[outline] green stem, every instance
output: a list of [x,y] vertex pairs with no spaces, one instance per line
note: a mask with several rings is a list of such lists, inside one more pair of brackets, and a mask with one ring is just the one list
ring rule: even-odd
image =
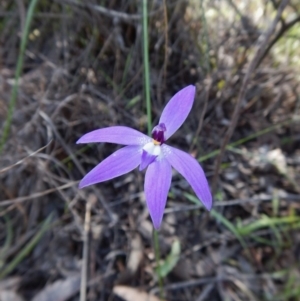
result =
[[[147,117],[148,134],[151,135],[152,125],[151,109],[150,90],[150,80],[149,55],[148,32],[148,0],[143,0],[143,50],[144,72],[144,77],[145,87],[144,87],[146,99]],[[160,299],[163,299],[163,283],[160,271],[160,251],[158,233],[154,228],[153,232],[154,248],[156,265],[158,269],[158,274],[160,293]]]
[[153,238],[154,244],[155,256],[156,264],[158,272],[158,278],[160,293],[160,298],[162,301],[164,297],[163,286],[163,282],[160,269],[160,254],[159,239],[159,235],[158,231],[154,229],[153,232]]
[[146,100],[147,116],[148,134],[151,135],[152,125],[151,109],[150,90],[150,82],[149,61],[149,56],[148,35],[148,19],[147,6],[148,2],[147,0],[143,0],[143,52],[144,70],[145,92]]
[[0,155],[2,151],[8,137],[12,120],[13,113],[16,105],[16,103],[18,88],[19,79],[22,71],[25,51],[28,39],[28,35],[30,27],[31,22],[33,17],[34,10],[38,0],[32,0],[29,5],[28,12],[26,18],[24,29],[22,36],[20,48],[18,57],[16,70],[15,75],[15,81],[12,92],[9,104],[7,119],[6,119],[3,130],[3,134],[0,143]]

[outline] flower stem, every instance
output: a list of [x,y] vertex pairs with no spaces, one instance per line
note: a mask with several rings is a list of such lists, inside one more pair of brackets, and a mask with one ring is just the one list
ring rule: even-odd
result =
[[164,297],[163,286],[163,280],[161,275],[160,266],[160,255],[159,238],[159,234],[157,230],[155,229],[153,229],[153,239],[154,243],[155,257],[158,274],[158,278],[160,293],[160,298],[162,301]]
[[[145,94],[146,98],[147,120],[148,134],[151,135],[152,125],[151,107],[150,92],[150,81],[149,60],[149,56],[148,33],[148,0],[143,0],[143,54],[144,68]],[[158,277],[160,292],[160,299],[163,300],[163,286],[162,279],[160,271],[160,252],[158,232],[154,228],[153,233],[154,249],[155,255],[155,259],[158,272]]]
[[151,110],[150,91],[150,82],[149,61],[149,56],[148,35],[148,10],[147,6],[148,2],[147,0],[143,0],[143,54],[144,68],[145,94],[146,98],[147,118],[148,132],[149,136],[151,134],[152,124]]

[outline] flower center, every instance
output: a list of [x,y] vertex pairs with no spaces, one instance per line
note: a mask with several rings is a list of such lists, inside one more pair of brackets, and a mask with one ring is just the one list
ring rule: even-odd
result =
[[152,136],[154,145],[160,145],[164,143],[165,142],[164,133],[166,131],[166,127],[164,123],[161,123],[154,127],[154,128],[152,132]]
[[166,131],[166,127],[164,123],[160,123],[159,125],[155,126],[152,132],[152,141],[145,144],[142,151],[141,163],[139,169],[142,170],[146,168],[146,167],[157,159],[160,160],[161,156],[161,144],[165,143],[164,132]]
[[155,161],[158,156],[160,156],[161,152],[161,146],[153,142],[148,142],[150,143],[145,144],[143,148],[142,153],[140,167],[139,166],[140,171],[146,168],[150,164]]
[[157,157],[161,153],[161,149],[160,145],[153,142],[151,142],[147,143],[143,148],[143,151],[147,152],[149,155]]

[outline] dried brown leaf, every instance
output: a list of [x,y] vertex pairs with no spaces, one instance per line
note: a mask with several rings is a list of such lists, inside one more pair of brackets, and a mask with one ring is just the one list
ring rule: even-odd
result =
[[139,235],[137,233],[133,238],[132,236],[131,245],[131,250],[127,263],[127,269],[129,269],[133,275],[137,270],[143,258],[143,247],[141,239]]
[[80,285],[80,276],[76,275],[78,276],[73,276],[68,278],[64,280],[59,280],[47,286],[32,299],[32,301],[64,301],[68,299],[79,291]]
[[15,276],[16,277],[12,277],[5,279],[1,280],[0,283],[0,291],[5,290],[17,290],[21,281],[21,277]]
[[149,294],[143,291],[133,288],[126,286],[118,285],[113,288],[113,292],[119,297],[123,298],[126,301],[138,300],[141,301],[161,301],[156,296],[152,295]]
[[18,294],[13,291],[6,290],[2,290],[1,292],[0,290],[0,301],[23,301],[24,299],[18,295]]
[[118,280],[118,284],[126,284],[136,273],[140,265],[143,258],[143,247],[141,238],[139,234],[136,234],[132,237],[131,242],[131,248],[130,253],[128,257],[127,263],[125,271],[122,272]]

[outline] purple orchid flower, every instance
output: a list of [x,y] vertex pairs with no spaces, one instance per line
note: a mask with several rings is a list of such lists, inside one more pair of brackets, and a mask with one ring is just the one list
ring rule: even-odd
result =
[[191,85],[181,90],[173,96],[164,109],[160,118],[158,125],[154,127],[151,138],[140,132],[131,128],[122,126],[114,126],[95,130],[86,134],[77,141],[77,143],[87,143],[102,142],[122,144],[126,146],[116,151],[93,169],[80,181],[79,188],[81,188],[117,177],[127,173],[139,166],[139,170],[147,169],[145,176],[144,188],[147,205],[153,224],[156,229],[160,227],[167,199],[168,192],[170,188],[172,175],[172,167],[178,171],[189,183],[197,196],[202,202],[206,209],[210,210],[212,206],[212,198],[207,180],[203,170],[195,158],[188,154],[180,150],[165,144],[165,141],[174,134],[186,119],[193,105],[195,93],[195,87]]

